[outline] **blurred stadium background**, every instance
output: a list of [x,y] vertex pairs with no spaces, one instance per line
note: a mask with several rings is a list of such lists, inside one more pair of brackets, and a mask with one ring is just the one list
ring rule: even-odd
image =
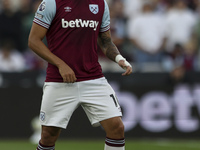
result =
[[[100,62],[102,66],[104,74],[116,92],[123,111],[123,119],[125,126],[127,143],[126,144],[126,150],[200,150],[200,145],[199,141],[200,133],[200,48],[199,42],[200,36],[200,0],[107,0],[110,7],[111,23],[111,29],[113,41],[127,60],[133,65],[134,73],[128,77],[121,77],[122,70],[114,63],[110,61],[99,51]],[[45,71],[46,63],[35,55],[27,46],[27,41],[34,14],[41,0],[0,0],[0,117],[1,121],[0,126],[0,149],[5,150],[30,150],[35,148],[40,135],[40,127],[38,123],[38,117],[42,92],[42,88],[45,77]],[[78,108],[71,120],[67,130],[63,130],[57,145],[57,149],[90,150],[94,149],[99,150],[103,149],[103,140],[105,136],[101,128],[92,128],[87,118],[82,109]]]

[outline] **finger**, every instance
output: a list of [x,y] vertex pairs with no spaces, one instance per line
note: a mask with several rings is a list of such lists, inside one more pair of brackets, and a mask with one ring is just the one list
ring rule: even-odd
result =
[[66,83],[68,83],[68,80],[65,78],[63,78],[63,82]]
[[69,76],[71,75],[66,74],[63,78],[63,82],[67,83],[71,83],[72,81],[71,77]]
[[132,67],[128,66],[128,69],[127,69],[129,72],[130,75],[133,71],[132,72]]
[[76,78],[75,74],[71,74],[70,76],[69,74],[69,80],[68,81],[69,83],[73,83],[76,82],[77,78]]
[[132,67],[128,66],[127,65],[125,73],[121,74],[124,75],[122,76],[129,75],[132,73]]
[[74,75],[70,75],[69,78],[69,83],[74,83],[75,82],[74,77]]
[[124,75],[122,76],[128,75],[128,71],[127,71],[121,75]]
[[69,75],[70,81],[68,82],[73,83],[77,80],[75,74],[71,74]]
[[68,76],[64,76],[63,78],[63,82],[68,83],[69,83],[69,79],[70,80]]
[[77,79],[75,75],[73,76],[73,80],[75,83]]
[[132,72],[132,67],[128,67],[127,71],[128,70],[127,76],[128,74],[129,76]]

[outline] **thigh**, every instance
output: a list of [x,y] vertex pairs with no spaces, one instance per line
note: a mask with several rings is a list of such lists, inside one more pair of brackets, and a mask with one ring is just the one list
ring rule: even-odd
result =
[[42,125],[47,126],[51,126],[63,128],[67,128],[65,127],[67,126],[71,116],[74,111],[78,106],[79,103],[77,97],[77,85],[75,84],[62,83],[58,83],[46,82],[44,86],[44,90],[41,107],[40,117],[40,121]]
[[84,85],[84,89],[81,92],[81,98],[82,96],[81,104],[87,115],[90,121],[93,126],[99,126],[101,121],[111,118],[119,116],[122,116],[121,109],[114,91],[105,78],[100,78],[100,79],[89,81],[82,84],[83,87]]

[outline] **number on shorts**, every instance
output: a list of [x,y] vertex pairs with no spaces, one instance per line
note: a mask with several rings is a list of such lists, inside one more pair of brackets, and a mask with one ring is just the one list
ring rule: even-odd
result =
[[118,103],[114,95],[112,93],[110,96],[113,100],[115,104],[116,108],[118,105],[117,106]]

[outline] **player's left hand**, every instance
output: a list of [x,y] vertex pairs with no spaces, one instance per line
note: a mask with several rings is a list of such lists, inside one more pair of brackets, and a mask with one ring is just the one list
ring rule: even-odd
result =
[[123,68],[125,71],[122,75],[125,76],[126,75],[130,75],[132,72],[132,67],[127,61],[125,62],[124,60],[120,60],[118,64],[119,64],[119,66]]

